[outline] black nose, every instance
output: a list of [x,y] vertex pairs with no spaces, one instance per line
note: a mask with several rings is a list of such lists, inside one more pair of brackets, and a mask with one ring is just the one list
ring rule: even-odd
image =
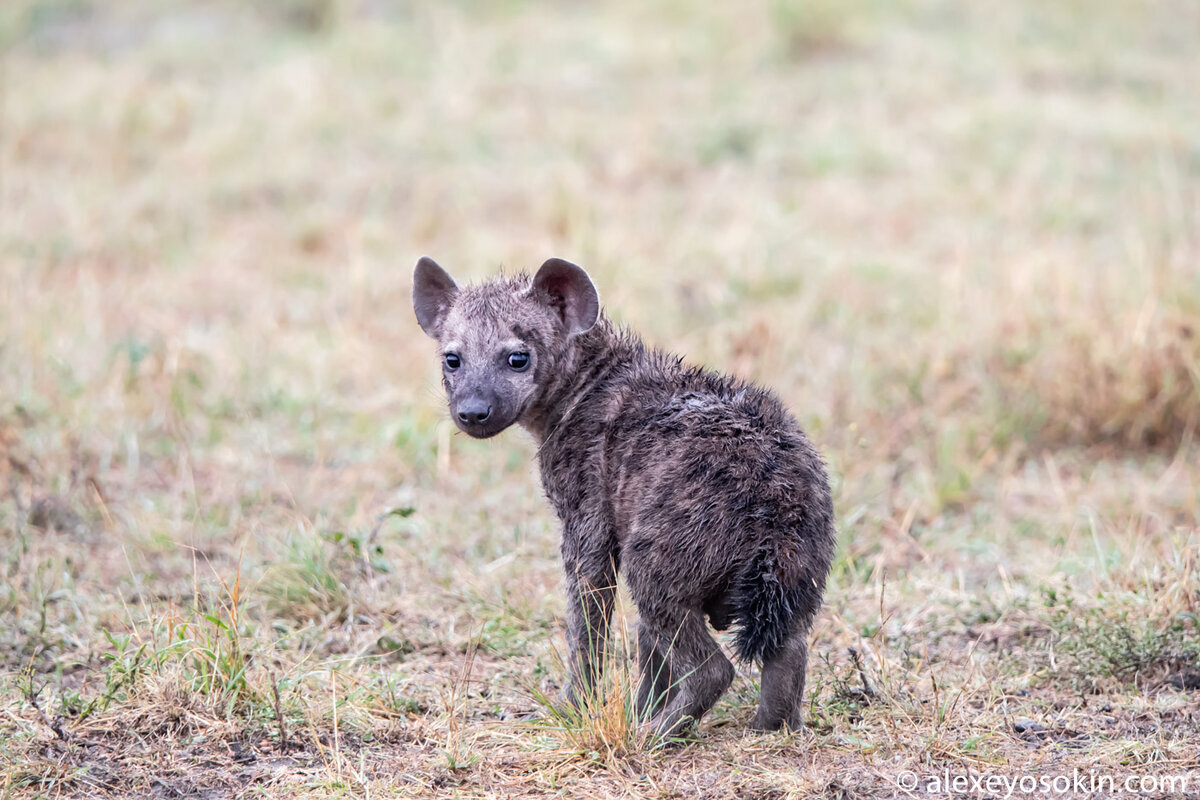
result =
[[459,420],[465,424],[480,424],[486,421],[490,416],[492,411],[492,407],[483,403],[472,404],[461,407],[457,413]]

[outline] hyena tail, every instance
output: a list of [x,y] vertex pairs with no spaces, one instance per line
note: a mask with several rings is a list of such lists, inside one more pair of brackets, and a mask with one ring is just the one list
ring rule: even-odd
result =
[[776,542],[764,542],[745,565],[735,584],[732,600],[737,627],[733,648],[740,659],[747,662],[758,660],[766,661],[772,658],[799,624],[808,627],[820,606],[825,574],[808,575],[792,547],[779,547]]

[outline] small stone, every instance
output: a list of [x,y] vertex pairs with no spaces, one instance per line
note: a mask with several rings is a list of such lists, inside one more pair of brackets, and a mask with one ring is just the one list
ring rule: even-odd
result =
[[29,525],[46,530],[55,530],[65,533],[74,533],[85,527],[85,523],[82,517],[62,498],[56,495],[49,495],[35,499],[29,514]]
[[1184,671],[1170,675],[1166,680],[1166,684],[1181,691],[1193,691],[1200,688],[1200,672]]
[[1047,729],[1046,726],[1033,720],[1022,718],[1014,720],[1013,725],[1014,730],[1018,733],[1028,733],[1044,731]]

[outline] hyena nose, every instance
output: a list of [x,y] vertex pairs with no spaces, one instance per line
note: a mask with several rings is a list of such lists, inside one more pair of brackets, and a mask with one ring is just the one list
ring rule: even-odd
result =
[[491,415],[492,411],[492,407],[483,403],[477,403],[459,409],[457,413],[459,419],[465,424],[480,424],[486,421]]

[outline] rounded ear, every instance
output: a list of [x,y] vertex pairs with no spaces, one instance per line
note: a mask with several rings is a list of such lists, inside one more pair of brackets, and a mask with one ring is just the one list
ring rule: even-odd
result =
[[413,303],[416,316],[421,327],[429,336],[436,338],[443,320],[458,292],[458,286],[448,273],[429,257],[421,257],[417,262],[414,270],[413,289]]
[[555,310],[570,334],[585,333],[595,324],[599,316],[599,298],[595,287],[588,275],[582,268],[570,262],[553,257],[542,264],[533,281],[534,292],[548,296],[551,307]]

